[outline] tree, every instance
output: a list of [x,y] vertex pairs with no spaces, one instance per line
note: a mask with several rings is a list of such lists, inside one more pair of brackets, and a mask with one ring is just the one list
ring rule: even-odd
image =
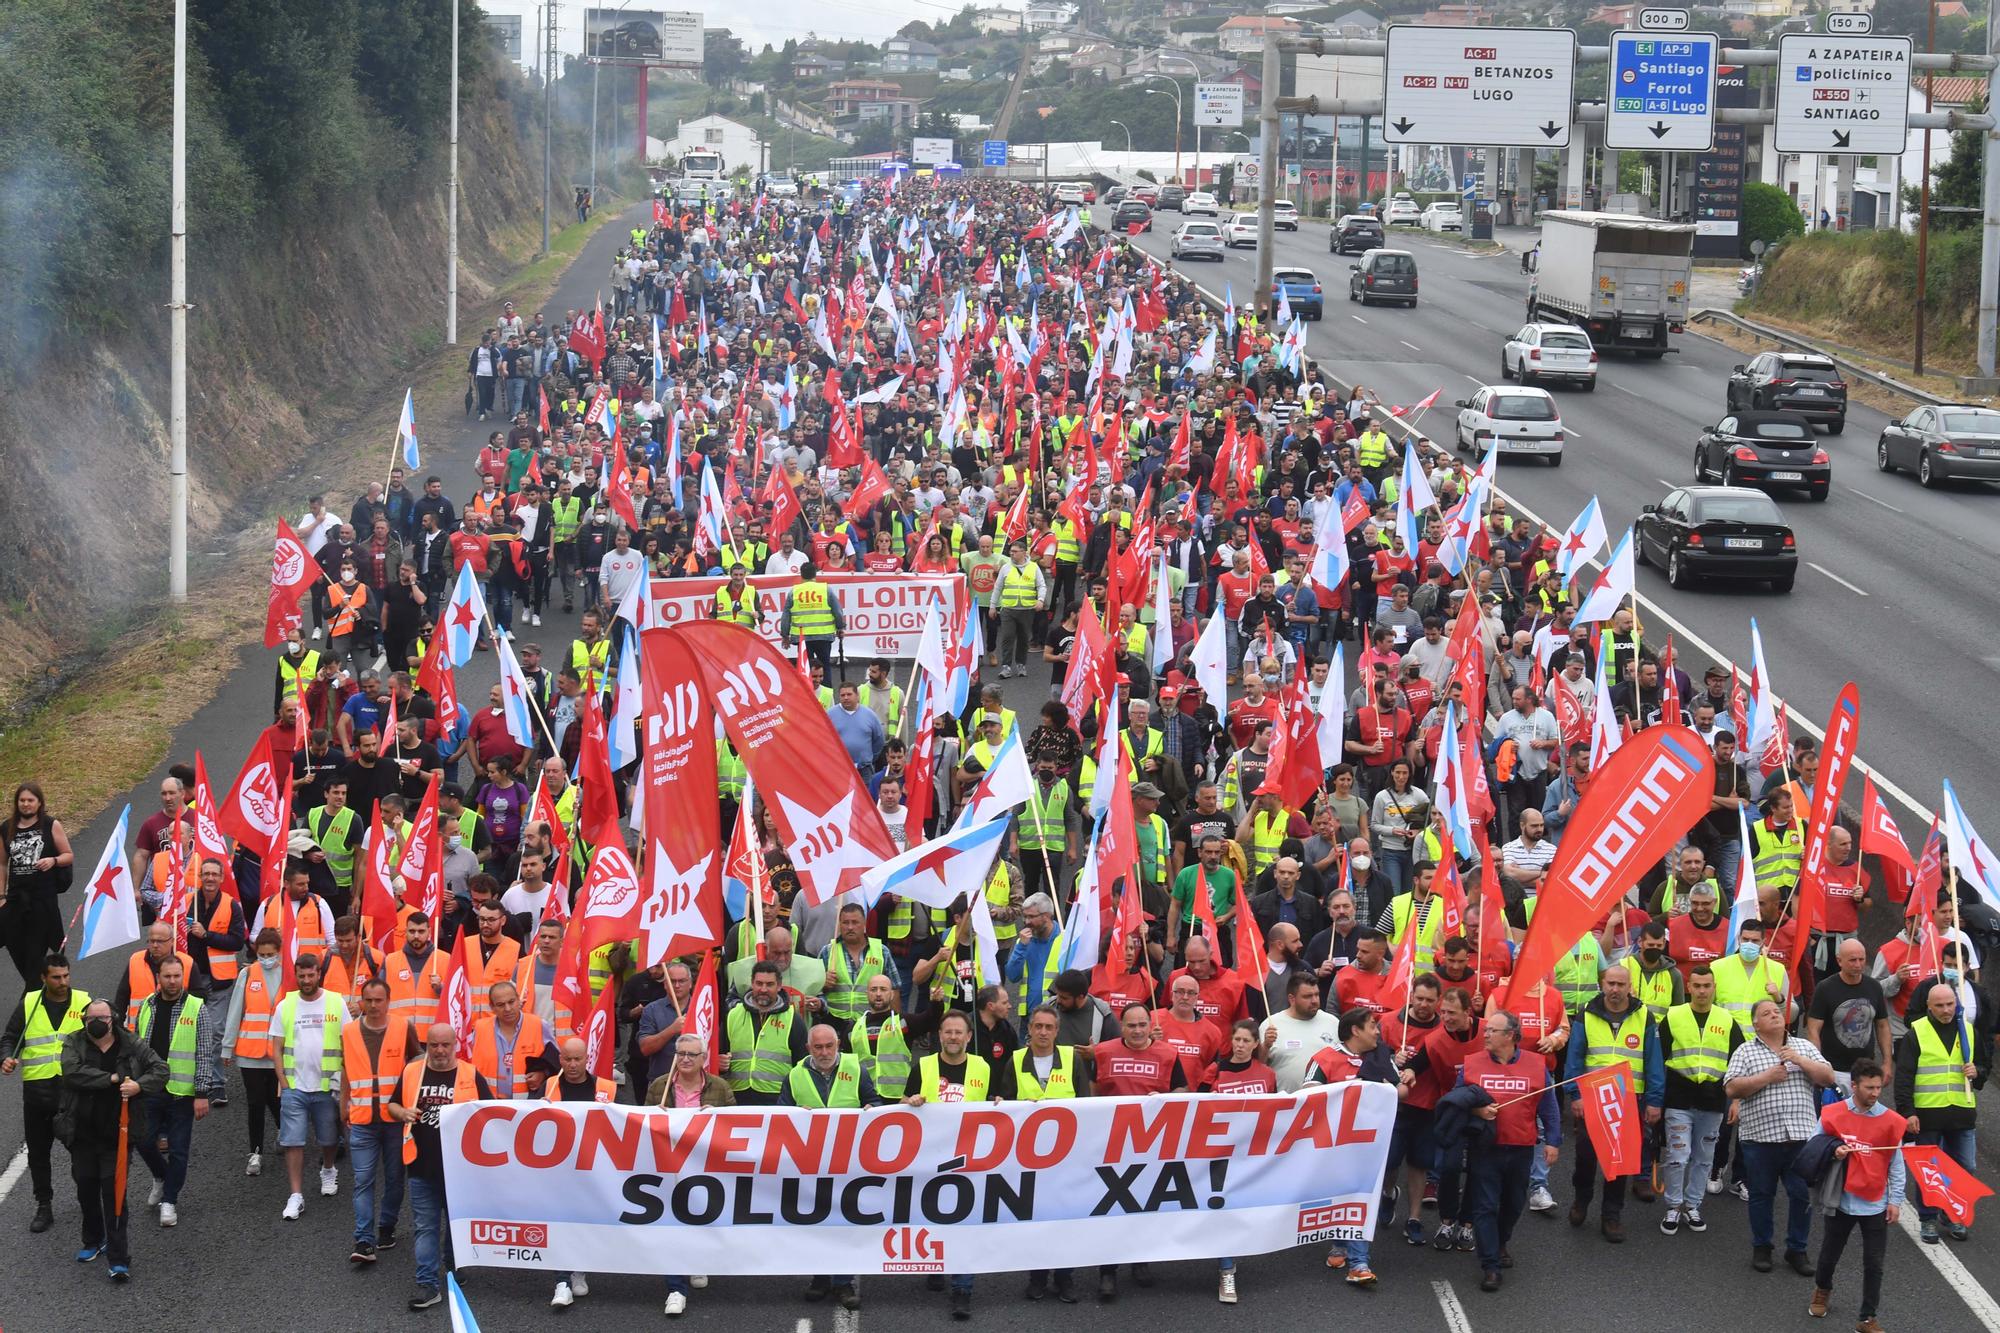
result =
[[704,43],[703,80],[714,87],[725,87],[731,79],[742,74],[748,65],[749,59],[742,41],[733,34],[711,32]]
[[[1980,213],[1983,172],[1983,134],[1972,129],[1953,133],[1950,156],[1932,169],[1930,203],[1932,211],[1931,226],[1933,230],[1957,230],[1976,226]],[[1917,185],[1905,185],[1903,193],[1905,206],[1914,212],[1920,206],[1921,196]],[[1976,101],[1965,109],[1976,114],[1984,107]],[[1969,212],[1939,211],[1959,208],[1973,210]]]
[[1804,221],[1795,202],[1787,192],[1774,185],[1752,181],[1743,186],[1743,226],[1740,234],[1746,246],[1750,241],[1761,240],[1772,245],[1788,236],[1804,233]]

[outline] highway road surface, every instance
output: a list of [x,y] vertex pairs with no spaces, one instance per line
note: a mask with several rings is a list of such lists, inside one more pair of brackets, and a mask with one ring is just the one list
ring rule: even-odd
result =
[[[1601,1327],[1609,1311],[1687,1329],[1806,1328],[1807,1281],[1787,1272],[1752,1273],[1742,1205],[1726,1195],[1710,1201],[1707,1235],[1659,1236],[1657,1204],[1627,1207],[1628,1244],[1616,1248],[1550,1214],[1525,1218],[1512,1248],[1519,1261],[1501,1294],[1480,1294],[1473,1256],[1414,1249],[1386,1234],[1376,1244],[1377,1291],[1352,1292],[1323,1268],[1320,1248],[1243,1259],[1240,1306],[1216,1307],[1211,1264],[1163,1265],[1150,1291],[1129,1284],[1113,1306],[1026,1304],[1017,1275],[980,1278],[972,1327],[1023,1333],[1151,1333],[1164,1326],[1287,1328],[1364,1319],[1376,1327],[1449,1333],[1523,1333]],[[446,1311],[405,1312],[412,1276],[406,1211],[401,1242],[368,1272],[347,1263],[352,1224],[345,1166],[339,1198],[310,1195],[301,1221],[279,1220],[287,1188],[274,1153],[260,1178],[245,1179],[242,1097],[199,1125],[178,1228],[162,1231],[142,1209],[133,1224],[134,1282],[114,1290],[100,1265],[74,1265],[78,1212],[58,1148],[55,1230],[32,1237],[17,1083],[0,1084],[0,1234],[11,1235],[15,1278],[0,1289],[0,1327],[11,1333],[54,1333],[87,1327],[201,1329],[208,1333],[446,1327]],[[1795,697],[1829,696],[1847,662],[1877,663],[1896,647],[1931,641],[1914,623],[1882,631],[1884,652],[1852,652],[1877,615],[1888,621],[1907,603],[1962,617],[1969,640],[1995,563],[1948,533],[1925,534],[1923,547],[1954,567],[1958,597],[1919,600],[1880,566],[1892,544],[1871,541],[1846,493],[1807,517],[1850,536],[1828,542],[1829,567],[1871,590],[1869,598],[1804,583],[1794,600],[1705,596],[1672,603],[1733,649],[1742,644],[1742,601],[1772,615],[1774,668]],[[1458,388],[1497,357],[1496,335],[1516,307],[1511,274],[1501,267],[1424,251],[1427,303],[1414,313],[1370,311],[1363,327],[1338,306],[1315,336],[1315,354],[1336,358],[1371,349],[1362,373],[1388,397],[1418,398],[1460,364]],[[1692,359],[1637,369],[1614,365],[1596,399],[1564,397],[1584,437],[1569,467],[1531,480],[1567,489],[1536,494],[1561,523],[1594,486],[1624,515],[1650,490],[1649,446],[1682,461],[1658,476],[1681,476],[1690,434],[1726,354],[1691,339]],[[913,1333],[940,1327],[946,1300],[915,1278],[867,1278],[858,1317],[803,1302],[804,1278],[718,1278],[694,1297],[682,1324],[732,1333],[860,1333],[861,1328]],[[1985,1220],[1971,1243],[1938,1249],[1898,1236],[1889,1247],[1884,1323],[1893,1328],[2000,1331],[2000,1251]],[[176,760],[203,746],[214,773],[232,774],[269,713],[271,657],[252,648],[220,696],[173,739]],[[480,1269],[465,1273],[467,1297],[487,1330],[547,1329],[554,1275]],[[658,1279],[598,1276],[560,1325],[609,1333],[659,1326],[664,1290]],[[1887,531],[1906,544],[1948,515],[1969,524],[1985,497],[1924,494],[1858,478],[1910,517]],[[454,418],[426,432],[430,460],[462,493],[485,426]],[[549,304],[554,309],[587,304],[622,232],[611,226],[588,245]],[[1941,756],[1977,749],[1978,706],[1950,726],[1906,738],[1913,763],[1925,746]],[[77,984],[108,996],[124,959],[99,957],[78,966]],[[1927,681],[1977,679],[1943,657],[1901,652]],[[96,857],[117,811],[72,834],[85,858]],[[460,683],[465,698],[481,699],[496,670],[486,654]],[[1010,707],[1038,707],[1045,676],[1010,681]],[[1843,1271],[1835,1309],[1852,1324],[1859,1256]],[[149,814],[164,765],[131,792],[136,818]],[[1612,383],[1629,378],[1676,409],[1628,402]],[[574,619],[552,614],[538,633],[546,645],[573,635]],[[1558,1201],[1569,1202],[1567,1152],[1554,1177]],[[1385,357],[1383,333],[1416,345]],[[19,1001],[12,977],[0,982],[0,1005]],[[1865,675],[1879,694],[1891,687],[1880,670]],[[135,1165],[135,1195],[144,1199],[144,1167]],[[1858,412],[1852,440],[1874,429]],[[1957,767],[1969,784],[1982,775],[1968,763]],[[1657,440],[1636,433],[1656,421]]]

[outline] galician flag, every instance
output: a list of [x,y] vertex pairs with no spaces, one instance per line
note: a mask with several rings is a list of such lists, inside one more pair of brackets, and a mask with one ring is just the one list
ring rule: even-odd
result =
[[413,390],[406,388],[406,398],[401,410],[397,430],[398,445],[402,464],[407,470],[414,470],[421,467],[420,447],[414,424]]
[[995,858],[1003,846],[1010,820],[999,818],[971,826],[955,828],[940,837],[919,844],[865,872],[858,881],[864,902],[872,902],[886,893],[933,907],[948,907],[961,895],[969,901],[984,898],[984,888]]
[[88,883],[88,894],[83,909],[81,942],[74,956],[80,961],[95,954],[132,945],[141,939],[136,886],[126,851],[131,807],[127,804]]
[[475,575],[472,564],[468,563],[460,568],[454,590],[448,602],[442,624],[445,635],[445,656],[453,668],[463,667],[472,657],[479,639],[481,625],[487,615],[482,589]]

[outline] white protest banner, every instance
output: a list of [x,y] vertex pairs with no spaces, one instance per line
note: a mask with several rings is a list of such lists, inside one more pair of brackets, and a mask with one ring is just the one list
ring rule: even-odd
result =
[[1372,1235],[1397,1100],[1389,1085],[1348,1082],[1287,1095],[1186,1095],[816,1111],[777,1107],[679,1110],[579,1103],[486,1102],[442,1107],[440,1126],[457,1264],[643,1274],[969,1273],[1252,1254]]
[[[951,630],[963,628],[969,603],[963,574],[857,573],[823,573],[818,577],[837,596],[845,623],[844,650],[851,658],[913,658],[921,641],[926,608],[941,596]],[[653,580],[655,624],[666,626],[713,616],[715,589],[726,581],[721,576]],[[781,576],[751,576],[747,582],[758,592],[759,631],[775,644],[790,589],[798,579]]]

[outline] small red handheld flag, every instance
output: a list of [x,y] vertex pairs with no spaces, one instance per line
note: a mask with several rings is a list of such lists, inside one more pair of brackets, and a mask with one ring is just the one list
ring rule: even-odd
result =
[[1905,1146],[1901,1150],[1925,1204],[1945,1211],[1953,1222],[1962,1225],[1972,1224],[1976,1202],[1994,1192],[1935,1146]]
[[1613,1066],[1589,1070],[1575,1084],[1582,1109],[1582,1116],[1604,1178],[1612,1181],[1637,1171],[1640,1159],[1640,1131],[1629,1063],[1622,1061]]

